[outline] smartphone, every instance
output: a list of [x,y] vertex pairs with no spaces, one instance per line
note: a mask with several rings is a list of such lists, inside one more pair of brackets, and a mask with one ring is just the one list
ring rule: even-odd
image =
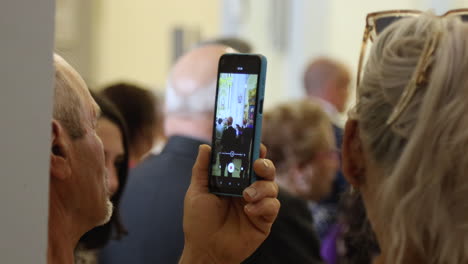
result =
[[234,196],[242,196],[243,190],[258,179],[253,170],[253,163],[259,156],[261,140],[262,118],[267,60],[263,55],[253,54],[232,54],[224,54],[219,60],[216,95],[216,100],[214,113],[211,160],[209,178],[209,187],[211,192],[219,195]]

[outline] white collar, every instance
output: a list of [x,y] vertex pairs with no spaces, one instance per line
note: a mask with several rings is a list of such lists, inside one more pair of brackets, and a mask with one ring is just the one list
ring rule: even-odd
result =
[[321,98],[317,97],[313,97],[313,100],[322,107],[322,109],[329,117],[332,123],[337,126],[343,128],[344,126],[343,117],[342,115],[333,104]]

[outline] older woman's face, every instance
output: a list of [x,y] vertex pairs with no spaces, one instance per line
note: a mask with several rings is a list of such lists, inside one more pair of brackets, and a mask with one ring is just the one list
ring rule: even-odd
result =
[[336,149],[332,148],[319,153],[314,160],[314,165],[317,177],[314,177],[312,185],[317,186],[318,199],[324,198],[331,192],[333,183],[339,166],[339,158]]
[[124,157],[124,148],[123,144],[122,135],[117,125],[113,123],[109,120],[105,118],[100,118],[98,122],[97,133],[101,139],[104,147],[105,157],[105,164],[108,171],[108,187],[112,196],[117,191],[119,186],[118,167],[122,166],[123,161]]
[[325,137],[326,145],[323,149],[316,154],[313,160],[301,167],[298,171],[298,176],[296,179],[296,187],[298,194],[305,199],[318,201],[326,196],[331,192],[332,184],[335,178],[336,173],[339,167],[339,157],[335,149],[335,143],[333,133],[330,129],[323,128]]

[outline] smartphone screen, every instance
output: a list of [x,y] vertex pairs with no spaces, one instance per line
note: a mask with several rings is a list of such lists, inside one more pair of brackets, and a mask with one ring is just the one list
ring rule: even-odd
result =
[[255,146],[259,147],[260,142],[255,142],[256,130],[258,124],[259,107],[263,102],[263,89],[260,88],[262,58],[254,55],[240,55],[228,54],[221,57],[219,66],[213,136],[212,153],[210,171],[210,188],[214,193],[230,195],[241,195],[243,190],[251,184],[253,175],[252,170],[253,159],[259,157],[254,157]]

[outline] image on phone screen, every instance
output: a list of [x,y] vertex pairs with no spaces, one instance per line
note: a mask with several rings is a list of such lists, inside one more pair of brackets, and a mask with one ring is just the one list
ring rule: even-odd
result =
[[233,187],[240,187],[249,183],[251,155],[252,155],[252,145],[254,130],[254,123],[256,111],[256,105],[258,74],[236,73],[220,73],[218,83],[217,110],[216,108],[215,123],[216,135],[214,139],[211,174],[217,178],[216,182],[218,186]]

